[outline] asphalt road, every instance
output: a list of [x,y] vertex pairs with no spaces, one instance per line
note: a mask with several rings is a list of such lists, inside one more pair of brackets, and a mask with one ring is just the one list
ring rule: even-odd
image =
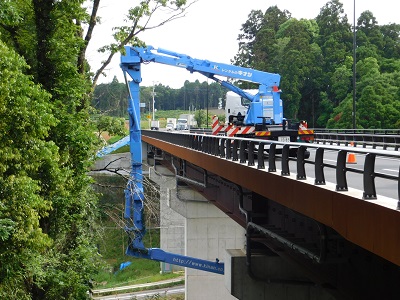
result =
[[167,288],[152,290],[136,292],[120,294],[115,295],[103,296],[99,296],[93,297],[93,299],[110,300],[125,300],[138,299],[136,300],[143,299],[150,299],[150,297],[153,297],[158,295],[161,297],[171,296],[173,295],[184,294],[185,290],[184,285],[178,285],[180,286],[176,286]]
[[[177,284],[184,280],[184,275],[179,277],[165,280],[157,282],[153,282],[141,284],[130,285],[110,288],[98,289],[94,289],[93,292],[92,299],[133,299],[144,299],[147,297],[157,295],[163,296],[176,294],[180,293],[184,293],[184,285],[179,285],[157,289],[155,288],[160,286],[174,283]],[[126,292],[129,290],[134,290],[138,290],[142,289],[142,291],[132,292]],[[105,294],[109,294],[106,296],[101,296]],[[152,286],[154,288],[151,290]]]

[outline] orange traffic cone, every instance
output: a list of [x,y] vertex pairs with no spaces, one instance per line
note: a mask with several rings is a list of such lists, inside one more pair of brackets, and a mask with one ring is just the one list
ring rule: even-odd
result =
[[356,164],[357,162],[356,163],[356,158],[355,153],[348,153],[347,159],[347,163],[350,164]]

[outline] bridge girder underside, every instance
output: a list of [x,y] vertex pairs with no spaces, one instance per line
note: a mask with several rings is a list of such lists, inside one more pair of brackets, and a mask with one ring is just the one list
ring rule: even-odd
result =
[[[153,151],[157,157],[157,162],[176,172],[178,186],[187,185],[197,191],[231,218],[246,229],[246,236],[247,242],[246,249],[248,256],[261,254],[272,255],[278,255],[303,271],[305,275],[311,282],[297,282],[291,278],[262,278],[252,272],[251,259],[248,260],[248,271],[254,279],[269,282],[285,282],[295,284],[316,284],[324,288],[338,299],[397,299],[398,295],[397,285],[400,279],[400,267],[352,243],[344,238],[333,229],[319,222],[231,181],[220,175],[214,174],[181,158],[172,155],[155,147]],[[307,197],[307,195],[299,195],[298,198]]]

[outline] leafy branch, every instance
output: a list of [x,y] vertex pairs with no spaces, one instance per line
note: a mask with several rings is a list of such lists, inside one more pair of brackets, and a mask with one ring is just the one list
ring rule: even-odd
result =
[[[124,51],[124,47],[129,43],[135,46],[144,46],[145,42],[141,40],[138,36],[141,32],[158,28],[172,21],[185,17],[188,8],[199,0],[195,0],[188,2],[185,0],[172,1],[168,0],[146,0],[140,2],[140,4],[133,8],[129,9],[126,21],[129,25],[112,28],[114,29],[113,37],[116,42],[102,47],[97,51],[104,53],[109,53],[106,59],[95,73],[92,79],[92,89],[96,85],[99,78],[103,73],[105,69],[110,63],[113,57],[116,53]],[[93,7],[89,23],[89,28],[85,40],[86,47],[81,50],[85,53],[94,27],[97,22],[97,13],[100,0],[94,0]],[[163,15],[162,20],[151,23],[159,14],[159,13]]]

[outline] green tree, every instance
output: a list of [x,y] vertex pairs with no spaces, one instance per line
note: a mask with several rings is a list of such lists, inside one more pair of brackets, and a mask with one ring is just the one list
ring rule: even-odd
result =
[[[29,295],[34,287],[40,288],[46,279],[45,267],[55,261],[46,253],[53,244],[51,239],[41,228],[40,221],[49,215],[52,207],[51,202],[47,196],[52,188],[48,184],[53,187],[60,183],[60,169],[58,165],[60,158],[55,144],[47,139],[52,126],[57,125],[57,120],[52,114],[53,106],[49,103],[50,95],[39,86],[32,81],[30,77],[23,73],[28,67],[22,58],[0,41],[0,72],[2,76],[0,83],[0,154],[1,159],[0,170],[0,226],[1,230],[0,257],[0,299],[30,299]],[[42,180],[47,177],[53,181]]]
[[128,92],[125,83],[119,83],[115,76],[110,84],[101,84],[97,85],[94,91],[91,101],[92,106],[99,112],[110,116],[121,117],[127,117],[127,104]]
[[103,115],[101,115],[95,124],[96,125],[97,133],[98,137],[100,137],[102,133],[107,131],[110,135],[117,135],[121,136],[125,134],[125,119],[121,118],[117,118]]
[[353,73],[352,69],[353,61],[352,57],[348,57],[343,65],[338,65],[334,72],[332,76],[332,86],[336,101],[340,102],[342,100],[346,98],[348,94],[352,91],[352,81]]
[[317,119],[316,126],[317,127],[323,128],[328,127],[327,124],[331,114],[333,113],[334,106],[332,102],[332,101],[329,100],[327,95],[326,92],[321,92],[321,98],[319,106],[320,112],[318,115]]
[[306,119],[310,119],[315,103],[315,99],[318,94],[318,83],[316,80],[321,73],[321,67],[317,62],[321,52],[318,46],[314,41],[318,27],[314,21],[291,19],[281,25],[276,35],[278,40],[282,39],[286,42],[280,44],[285,47],[280,50],[281,56],[281,60],[279,66],[280,72],[283,73],[281,87],[284,92],[281,97],[284,99],[284,113],[287,118],[295,119],[299,118]]
[[[184,15],[187,1],[143,1],[129,12],[130,25],[115,30],[115,44],[104,47],[102,51],[109,51],[109,58],[91,79],[85,53],[98,20],[97,11],[101,0],[93,0],[90,13],[85,8],[87,3],[83,0],[67,1],[32,0],[28,1],[4,1],[0,3],[1,77],[1,120],[0,133],[3,139],[0,186],[0,197],[1,239],[5,241],[0,244],[0,298],[15,299],[83,299],[87,297],[88,281],[97,268],[97,250],[95,246],[96,235],[97,198],[91,187],[92,180],[86,173],[100,144],[90,120],[90,98],[93,87],[112,57],[128,43],[139,45],[145,44],[136,36],[141,32],[160,26],[169,21]],[[155,12],[168,10],[172,13],[159,23],[149,23]]]
[[335,102],[334,92],[331,87],[330,83],[337,64],[343,64],[348,56],[351,56],[352,51],[353,37],[351,28],[348,22],[347,16],[344,12],[343,5],[339,0],[331,0],[322,7],[316,19],[319,29],[319,35],[317,42],[321,49],[323,58],[322,80],[325,84],[323,88],[327,91],[328,97],[331,101]]
[[[279,30],[279,26],[285,22],[290,18],[290,13],[286,10],[282,11],[276,6],[270,6],[263,15],[260,10],[252,10],[246,22],[242,25],[241,32],[238,37],[239,43],[239,51],[233,60],[235,64],[242,66],[256,68],[260,70],[271,72],[276,72],[276,70],[273,59],[274,58],[272,49],[274,44],[275,36],[276,32]],[[252,88],[250,86],[246,88]]]
[[326,127],[329,128],[340,128],[338,129],[347,128],[351,128],[352,120],[352,99],[349,95],[347,98],[340,102],[338,106],[336,106],[333,110],[332,116],[328,121]]
[[[357,42],[361,47],[360,38],[361,33],[365,37],[364,42],[368,44],[373,45],[378,49],[383,49],[384,42],[383,40],[383,36],[378,25],[378,23],[372,12],[367,10],[363,12],[360,16],[357,21],[357,32],[358,38]],[[382,51],[381,52],[382,55]]]
[[364,128],[393,128],[400,117],[399,102],[399,90],[400,86],[399,77],[400,72],[386,73],[381,73],[378,60],[374,58],[368,58],[357,63],[357,68],[360,72],[360,79],[358,83],[359,96],[357,103],[357,113],[359,125]]
[[387,25],[383,25],[379,28],[383,36],[383,56],[386,58],[391,59],[400,59],[400,24],[396,24],[392,23]]
[[208,126],[207,125],[206,123],[207,121],[207,115],[205,110],[201,109],[196,111],[194,116],[196,121],[199,128]]

